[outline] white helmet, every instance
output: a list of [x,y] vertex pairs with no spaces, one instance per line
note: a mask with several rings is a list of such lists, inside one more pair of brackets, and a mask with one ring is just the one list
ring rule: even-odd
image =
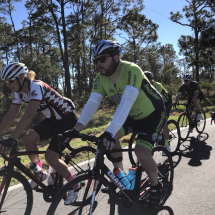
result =
[[26,65],[25,67],[25,64],[17,62],[14,62],[10,64],[3,67],[1,71],[1,79],[4,80],[5,80],[18,77],[22,74],[26,74],[28,73],[28,69]]

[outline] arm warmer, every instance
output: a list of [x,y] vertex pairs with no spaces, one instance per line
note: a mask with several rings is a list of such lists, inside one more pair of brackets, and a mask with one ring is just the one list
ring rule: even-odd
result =
[[97,110],[98,109],[101,102],[103,98],[104,97],[100,94],[96,93],[91,93],[90,97],[87,102],[81,113],[80,118],[79,116],[78,123],[80,123],[84,125],[84,126],[90,121]]
[[109,126],[106,131],[111,133],[114,137],[116,133],[117,133],[124,123],[128,115],[130,110],[134,103],[139,93],[138,89],[132,86],[128,85],[127,85],[122,96],[121,101],[117,109],[116,110],[112,120]]

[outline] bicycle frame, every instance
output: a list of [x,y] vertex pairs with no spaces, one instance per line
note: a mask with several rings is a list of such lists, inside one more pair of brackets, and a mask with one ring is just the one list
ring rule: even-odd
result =
[[[134,203],[143,198],[150,189],[150,188],[146,190],[140,194],[141,197],[139,198],[139,193],[140,185],[143,185],[145,183],[150,179],[146,178],[144,182],[141,184],[141,180],[142,168],[137,162],[137,166],[135,186],[134,190],[131,191],[126,189],[125,185],[119,181],[115,175],[112,172],[104,163],[104,154],[103,150],[99,146],[96,152],[96,155],[93,170],[89,171],[89,174],[95,175],[95,180],[93,188],[93,192],[90,207],[90,211],[89,215],[92,214],[95,196],[96,195],[96,191],[99,181],[99,177],[101,174],[99,170],[101,170],[109,179],[113,181],[123,194],[128,198],[131,203]],[[84,195],[83,202],[85,201],[90,186],[92,182],[92,179],[88,181],[86,191]],[[131,149],[121,149],[121,151],[128,151]],[[118,151],[120,150],[115,150]]]
[[[38,178],[27,168],[21,163],[21,159],[16,157],[18,156],[34,154],[43,154],[47,151],[35,151],[16,152],[16,154],[13,153],[15,151],[11,150],[10,157],[11,158],[7,158],[6,155],[2,155],[5,160],[8,160],[8,165],[3,167],[0,171],[3,171],[7,173],[7,176],[5,176],[0,187],[0,195],[4,187],[4,191],[1,199],[0,206],[0,211],[1,209],[3,204],[8,190],[11,179],[11,175],[14,170],[14,166],[17,167],[17,168],[31,179],[42,188],[42,191],[38,190],[35,191],[40,192],[45,192],[50,195],[54,195],[56,193],[52,191],[54,190],[50,190],[50,187],[49,189],[47,184],[47,186]],[[60,180],[59,176],[61,175],[57,174],[56,178],[57,178]],[[56,180],[55,183],[56,186],[58,180]]]

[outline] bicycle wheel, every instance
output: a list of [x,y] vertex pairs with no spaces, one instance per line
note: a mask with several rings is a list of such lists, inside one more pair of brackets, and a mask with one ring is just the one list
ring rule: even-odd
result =
[[180,144],[180,132],[178,124],[175,120],[171,119],[167,121],[167,126],[169,130],[169,135],[170,149],[170,153],[172,154],[176,153],[179,148]]
[[200,134],[204,131],[206,124],[206,116],[204,110],[201,110],[202,116],[201,115],[201,119],[198,123],[197,121],[196,129],[199,134]]
[[[153,148],[152,153],[153,157],[155,160],[157,164],[158,170],[158,180],[163,184],[162,193],[162,198],[160,203],[159,208],[163,206],[168,197],[169,196],[172,189],[172,185],[174,174],[172,157],[170,153],[169,153],[167,149],[161,146],[157,146]],[[139,202],[145,211],[146,209],[146,204],[149,200],[150,194],[150,185],[148,176],[145,171],[142,173],[141,180],[140,193]],[[162,156],[163,152],[167,155],[166,156]]]
[[[97,189],[95,194],[93,194],[94,184],[95,181],[93,176],[90,174],[83,174],[79,176],[78,176],[66,184],[59,192],[50,206],[47,215],[73,214],[89,214],[91,204],[92,196],[95,198],[92,210],[92,214],[113,215],[114,215],[115,208],[114,195],[112,188],[111,187],[109,193],[103,193],[98,189]],[[76,200],[73,204],[65,206],[64,203],[64,198],[67,194],[67,193],[73,186],[77,184],[77,183],[81,183],[81,187],[79,191],[78,196]],[[100,176],[99,180],[99,184],[110,187],[108,182],[106,178]]]
[[[19,173],[14,171],[13,171],[11,175],[11,179],[10,184],[1,209],[0,210],[0,214],[13,214],[18,212],[21,215],[30,215],[32,209],[33,203],[33,197],[32,190],[29,183],[26,178]],[[6,170],[1,170],[0,173],[0,191],[1,193],[0,198],[0,202],[2,199],[2,195],[4,191],[5,182],[7,175],[8,174],[4,171]]]
[[[135,144],[136,139],[138,132],[139,131],[137,131],[133,133],[129,141],[129,149],[132,149],[133,144]],[[129,158],[132,165],[136,165],[136,161],[135,163],[134,156],[136,160],[136,156],[133,150],[133,153],[132,151],[128,151]]]
[[178,120],[178,124],[180,128],[180,138],[182,141],[186,141],[186,140],[188,137],[190,133],[189,119],[188,118],[186,113],[182,113],[179,117]]
[[[76,176],[86,172],[87,171],[93,167],[95,155],[96,149],[92,147],[88,146],[84,146],[76,149],[73,149],[69,156],[65,158],[65,162],[67,165],[71,166],[71,170],[73,174],[74,175]],[[63,156],[65,157],[65,155]]]

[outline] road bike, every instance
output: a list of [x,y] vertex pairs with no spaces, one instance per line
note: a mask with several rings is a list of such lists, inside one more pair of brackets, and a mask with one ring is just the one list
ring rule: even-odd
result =
[[[105,150],[102,142],[98,140],[98,138],[94,136],[79,134],[79,137],[83,140],[92,141],[97,147],[94,163],[94,167],[86,173],[76,177],[66,184],[58,193],[55,197],[48,210],[47,215],[68,214],[86,214],[91,215],[91,214],[114,215],[115,209],[115,198],[113,189],[107,178],[117,186],[121,193],[122,207],[129,208],[135,203],[140,204],[143,210],[147,211],[147,207],[150,193],[150,187],[149,178],[146,173],[142,168],[138,160],[135,163],[134,167],[137,167],[135,185],[134,190],[126,190],[126,187],[121,182],[104,163],[104,156],[105,154],[110,161],[114,162],[118,162],[122,160],[122,157],[114,158],[111,156],[110,151]],[[163,183],[162,195],[162,199],[158,209],[164,204],[172,187],[173,177],[173,164],[171,154],[162,146],[157,146],[152,149],[152,154],[158,165],[158,180]],[[81,184],[77,198],[75,202],[68,206],[65,206],[63,201],[64,197],[71,188],[78,183]],[[135,150],[127,148],[129,149],[116,149],[111,151],[111,153],[122,151],[133,151]],[[103,193],[100,189],[101,185],[105,187],[109,187],[109,191],[107,193]],[[164,151],[167,156],[161,156]]]
[[178,121],[178,122],[180,129],[180,137],[182,141],[186,141],[186,140],[191,132],[192,132],[195,127],[197,131],[200,135],[204,130],[206,125],[206,116],[204,111],[202,108],[201,111],[202,115],[200,120],[197,120],[196,117],[196,113],[195,106],[191,103],[193,102],[190,102],[186,103],[182,103],[177,105],[182,105],[186,107],[186,108],[183,113],[179,116]]
[[[57,173],[54,185],[46,185],[38,178],[26,167],[22,163],[21,159],[19,156],[35,154],[43,154],[47,151],[29,151],[17,152],[17,141],[13,146],[10,152],[9,157],[5,154],[1,154],[4,160],[4,166],[0,170],[0,214],[13,214],[18,211],[19,215],[30,215],[32,209],[33,203],[33,193],[30,185],[26,177],[21,174],[22,173],[24,174],[34,181],[38,186],[33,190],[43,193],[43,197],[46,202],[51,202],[58,191],[64,185],[65,181],[62,176]],[[90,162],[90,158],[95,156],[96,149],[90,146],[84,146],[74,149],[67,143],[67,147],[70,151],[70,153],[61,152],[60,156],[68,166],[72,166],[72,172],[74,176],[79,175],[92,168]],[[74,158],[80,158],[81,156],[89,159],[81,165],[74,162]],[[15,168],[21,172],[17,172],[14,167]],[[3,141],[1,138],[0,143]],[[64,199],[67,197],[65,195]]]

